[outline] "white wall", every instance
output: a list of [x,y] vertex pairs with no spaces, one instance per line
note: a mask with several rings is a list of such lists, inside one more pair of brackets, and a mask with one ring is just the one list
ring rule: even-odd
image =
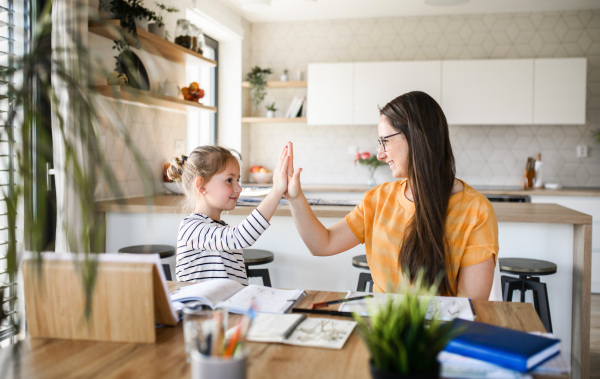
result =
[[[306,70],[308,62],[356,62],[367,61],[477,59],[566,57],[588,57],[587,120],[586,125],[512,126],[451,126],[451,136],[457,167],[457,175],[473,185],[520,185],[526,158],[541,152],[544,163],[544,179],[548,182],[559,182],[567,186],[600,187],[600,151],[591,136],[592,131],[600,128],[600,10],[535,13],[437,16],[251,24],[251,33],[249,41],[250,66],[270,67],[275,71],[270,80],[277,80],[283,69]],[[373,125],[360,127],[338,126],[308,127],[302,124],[286,125],[249,125],[246,134],[252,138],[249,155],[245,159],[251,164],[273,165],[283,142],[291,139],[299,146],[295,151],[302,166],[304,183],[364,184],[367,180],[366,170],[354,166],[347,146],[355,146],[362,150],[375,151],[377,132],[374,119]],[[264,102],[275,102],[285,110],[292,97],[280,90],[270,90]],[[575,147],[580,144],[589,145],[590,157],[583,159],[576,159]],[[379,168],[383,181],[385,168]]]

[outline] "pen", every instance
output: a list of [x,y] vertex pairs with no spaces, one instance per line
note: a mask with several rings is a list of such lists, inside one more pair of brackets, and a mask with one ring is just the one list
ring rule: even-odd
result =
[[469,302],[473,315],[474,319],[476,317],[476,313],[475,309],[471,300],[471,298],[467,299],[469,300]]
[[289,327],[287,331],[283,334],[284,339],[288,339],[294,331],[298,325],[304,321],[307,317],[306,314],[302,314],[300,318],[292,325]]
[[329,315],[338,316],[353,317],[353,314],[350,312],[343,312],[332,310],[311,309],[301,308],[293,308],[291,313],[297,313],[318,314]]
[[317,308],[323,307],[334,304],[352,301],[359,300],[367,298],[371,298],[374,296],[371,294],[367,295],[349,298],[335,300],[324,302],[317,303],[313,303],[311,309],[314,309],[313,310]]

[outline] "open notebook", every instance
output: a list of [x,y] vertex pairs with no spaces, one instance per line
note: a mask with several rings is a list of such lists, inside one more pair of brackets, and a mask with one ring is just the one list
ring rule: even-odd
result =
[[89,257],[97,264],[97,272],[96,281],[92,295],[91,314],[86,318],[85,311],[85,293],[82,283],[81,268],[84,258],[84,254],[60,253],[41,253],[42,263],[40,267],[32,254],[25,254],[22,264],[26,313],[30,336],[35,337],[126,342],[154,343],[156,338],[155,324],[176,325],[178,321],[177,313],[171,304],[167,285],[158,254],[150,255],[106,254],[93,254]]

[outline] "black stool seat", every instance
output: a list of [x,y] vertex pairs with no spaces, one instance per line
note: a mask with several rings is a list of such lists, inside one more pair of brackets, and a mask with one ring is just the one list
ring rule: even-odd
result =
[[270,251],[259,249],[244,249],[243,252],[244,263],[249,266],[252,265],[257,265],[266,264],[274,261],[274,254]]
[[119,253],[138,254],[159,254],[160,258],[167,258],[175,255],[176,250],[175,247],[168,245],[136,245],[122,248],[118,250]]
[[[174,256],[176,252],[176,248],[174,246],[166,245],[136,245],[120,248],[117,253],[135,254],[159,254],[161,259],[170,257]],[[166,280],[172,281],[172,278],[169,264],[163,264],[163,270],[165,274]]]
[[355,267],[360,268],[369,269],[368,263],[366,257],[366,255],[357,255],[359,256],[354,256],[352,259],[352,265]]
[[501,275],[503,301],[512,301],[513,297],[513,292],[516,290],[520,291],[520,301],[525,302],[525,292],[530,289],[533,293],[534,306],[543,324],[548,332],[552,332],[552,327],[547,290],[546,284],[540,281],[538,276],[549,275],[553,274],[557,272],[557,265],[551,262],[542,260],[522,258],[499,258],[499,271],[520,276],[517,278],[505,275]]
[[253,277],[262,277],[263,285],[270,287],[272,286],[268,269],[250,269],[249,266],[260,265],[266,264],[274,261],[274,255],[271,251],[260,249],[244,249],[243,254],[244,262],[246,267],[246,271],[248,278]]
[[[366,292],[372,292],[373,284],[372,277],[370,273],[363,273],[365,272],[359,274],[359,278],[357,287],[357,291]],[[352,258],[352,265],[355,267],[368,270],[370,269],[368,265],[366,255],[359,255]]]
[[551,262],[542,260],[522,258],[499,258],[499,268],[501,272],[504,272],[517,275],[537,276],[553,274],[557,272],[557,265]]

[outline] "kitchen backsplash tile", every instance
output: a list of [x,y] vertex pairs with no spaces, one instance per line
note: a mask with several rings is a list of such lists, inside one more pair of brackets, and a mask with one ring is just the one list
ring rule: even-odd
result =
[[[592,131],[600,128],[600,10],[567,12],[438,16],[250,24],[249,40],[245,45],[249,52],[250,66],[272,67],[274,73],[271,78],[275,80],[285,68],[292,74],[297,70],[306,71],[308,62],[374,61],[403,60],[535,58],[554,57],[588,57],[587,123],[583,125],[541,125],[451,126],[450,130],[457,168],[457,176],[475,185],[520,185],[526,157],[542,152],[544,180],[569,186],[600,187],[600,157],[597,145],[591,136]],[[376,152],[377,126],[308,126],[300,124],[245,125],[244,135],[250,137],[250,143],[244,147],[246,164],[273,165],[283,144],[290,139],[295,143],[296,166],[303,167],[303,183],[365,184],[368,178],[367,170],[353,164],[353,156],[348,153],[348,146],[357,146],[358,150]],[[284,112],[293,95],[279,90],[269,90],[266,101],[276,101]],[[589,158],[576,159],[575,147],[580,144],[588,145]],[[378,182],[392,179],[387,168],[382,166],[377,172]]]
[[[183,114],[141,106],[126,104],[121,107],[119,113],[124,126],[130,135],[131,143],[135,145],[141,154],[143,162],[150,167],[155,178],[153,191],[165,192],[161,185],[162,177],[162,168],[165,162],[177,155],[174,148],[174,140],[185,140],[186,132],[187,116]],[[116,178],[124,197],[140,196],[146,192],[140,176],[139,171],[131,152],[126,146],[122,139],[115,136],[109,129],[103,126],[104,152],[115,174]],[[95,196],[98,201],[112,197],[107,192],[105,183],[99,183]],[[105,118],[101,124],[105,125],[110,121]],[[104,102],[108,109],[112,109],[108,103]]]

